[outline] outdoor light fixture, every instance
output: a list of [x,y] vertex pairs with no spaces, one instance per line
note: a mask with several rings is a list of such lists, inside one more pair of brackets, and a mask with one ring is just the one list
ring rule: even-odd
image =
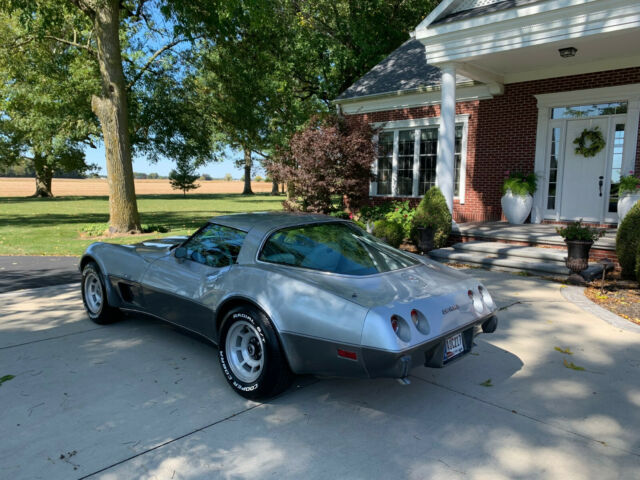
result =
[[577,53],[577,49],[573,47],[567,47],[565,48],[561,48],[558,50],[561,57],[564,58],[574,57]]

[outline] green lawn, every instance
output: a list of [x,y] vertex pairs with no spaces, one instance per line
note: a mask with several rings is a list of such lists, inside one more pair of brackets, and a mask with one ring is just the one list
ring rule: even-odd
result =
[[[80,255],[89,244],[98,240],[87,236],[87,231],[100,231],[108,225],[108,197],[62,197],[47,199],[0,197],[0,255]],[[195,194],[185,197],[174,195],[147,195],[138,197],[138,205],[143,225],[161,226],[171,230],[167,233],[156,233],[99,240],[117,243],[132,243],[143,240],[163,236],[190,234],[211,217],[224,214],[253,211],[280,210],[283,198],[264,195],[243,196],[236,194],[222,194],[200,195]]]

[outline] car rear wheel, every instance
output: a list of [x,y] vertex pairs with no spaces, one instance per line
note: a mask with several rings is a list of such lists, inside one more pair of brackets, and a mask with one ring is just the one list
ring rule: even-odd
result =
[[264,313],[255,307],[247,305],[235,308],[226,314],[221,326],[219,359],[223,373],[228,382],[235,391],[244,397],[250,399],[265,399],[279,394],[289,386],[292,376],[291,372],[272,323]]
[[107,294],[103,278],[98,266],[93,262],[89,262],[84,268],[82,272],[82,282],[81,286],[83,302],[88,315],[91,320],[98,324],[106,324],[111,323],[119,319],[121,315],[119,310],[110,306],[108,302]]

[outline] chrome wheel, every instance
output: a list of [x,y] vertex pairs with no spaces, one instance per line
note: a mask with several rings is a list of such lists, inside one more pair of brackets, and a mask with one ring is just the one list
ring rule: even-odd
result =
[[84,287],[84,296],[86,305],[91,314],[99,314],[103,305],[103,291],[101,282],[96,272],[91,271],[85,276]]
[[248,383],[252,383],[256,381],[262,372],[264,365],[264,344],[262,339],[256,328],[250,323],[244,320],[240,320],[232,324],[225,340],[225,348],[227,352],[229,366],[236,377],[243,382]]

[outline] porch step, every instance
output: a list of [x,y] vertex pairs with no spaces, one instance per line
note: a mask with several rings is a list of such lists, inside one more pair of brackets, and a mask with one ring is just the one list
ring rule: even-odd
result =
[[[455,244],[451,247],[430,251],[429,255],[434,259],[445,262],[455,262],[482,266],[486,268],[513,271],[523,271],[533,275],[544,276],[566,277],[571,272],[565,265],[566,250],[559,250],[547,248],[521,246],[506,244],[499,242],[463,242]],[[589,279],[602,273],[602,265],[592,263],[583,274]]]
[[459,242],[452,247],[459,251],[470,252],[479,252],[507,257],[520,257],[543,262],[556,262],[564,265],[567,254],[566,248],[561,249],[551,248],[521,246],[499,242],[470,241],[472,242]]

